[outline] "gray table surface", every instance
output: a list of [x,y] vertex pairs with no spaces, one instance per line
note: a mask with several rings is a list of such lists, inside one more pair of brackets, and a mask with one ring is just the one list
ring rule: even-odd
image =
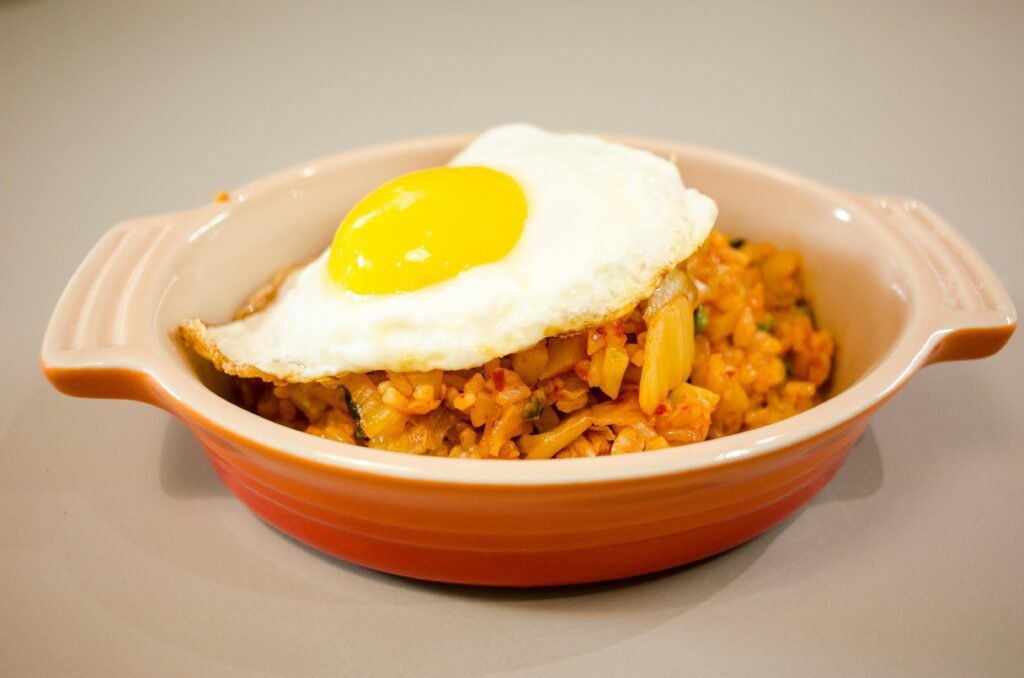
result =
[[132,403],[76,400],[57,395],[41,378],[36,358],[44,323],[70,273],[104,231],[119,219],[198,205],[214,194],[287,165],[368,143],[525,120],[546,126],[659,136],[738,151],[851,190],[909,194],[933,205],[968,236],[1024,306],[1023,230],[1024,6],[1020,3],[715,3],[713,8],[671,3],[427,2],[423,3],[123,2],[0,1],[0,345],[5,373],[0,408],[0,675],[447,675],[1021,675],[1024,664],[1024,368],[1020,336],[993,360],[930,367],[880,412],[838,476],[806,509],[759,539],[701,565],[618,584],[526,592],[468,589],[411,582],[339,563],[299,546],[252,517],[219,483],[184,427],[161,411]]

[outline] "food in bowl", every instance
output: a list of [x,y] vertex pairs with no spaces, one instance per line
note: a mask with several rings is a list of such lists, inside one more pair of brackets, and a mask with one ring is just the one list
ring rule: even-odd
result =
[[585,457],[645,451],[696,442],[779,421],[819,402],[829,378],[834,344],[830,333],[816,327],[801,278],[798,252],[730,239],[713,229],[718,210],[711,199],[684,185],[674,164],[653,154],[586,136],[553,134],[520,124],[486,131],[444,167],[405,174],[370,193],[345,217],[330,247],[310,264],[286,268],[242,308],[236,321],[215,327],[190,318],[178,330],[188,345],[235,379],[241,403],[265,418],[330,439],[394,451],[437,456],[520,459]]

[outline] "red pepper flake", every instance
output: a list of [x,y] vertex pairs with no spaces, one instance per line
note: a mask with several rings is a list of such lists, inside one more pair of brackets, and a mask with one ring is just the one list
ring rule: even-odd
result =
[[495,391],[500,392],[505,388],[506,382],[505,371],[500,368],[493,371],[491,376]]
[[669,409],[663,402],[656,407],[654,414],[659,415],[665,414]]

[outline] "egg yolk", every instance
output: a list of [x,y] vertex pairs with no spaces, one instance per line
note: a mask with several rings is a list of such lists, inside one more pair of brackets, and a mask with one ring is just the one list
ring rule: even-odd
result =
[[343,220],[334,237],[328,263],[329,275],[335,283],[357,294],[383,294],[412,291],[451,278],[472,267],[499,260],[511,250],[521,235],[527,212],[526,198],[519,184],[507,174],[484,166],[434,168],[407,174],[380,186],[360,201]]

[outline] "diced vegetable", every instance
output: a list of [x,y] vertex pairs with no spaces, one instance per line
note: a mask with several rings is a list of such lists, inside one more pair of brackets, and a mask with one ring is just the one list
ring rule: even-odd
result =
[[577,362],[585,358],[587,337],[582,332],[564,337],[556,337],[548,340],[548,355],[546,364],[540,375],[540,379],[546,379],[573,369]]
[[694,352],[694,315],[692,307],[685,296],[676,298],[659,309],[649,321],[644,353],[644,361],[639,388],[639,400],[641,408],[647,414],[652,414],[671,389],[686,381],[690,374]]
[[708,326],[709,318],[706,308],[702,305],[698,305],[694,312],[694,332],[697,334],[704,332]]
[[349,374],[341,379],[342,384],[348,391],[358,414],[358,424],[362,431],[370,438],[386,435],[394,435],[400,432],[409,416],[388,406],[383,400],[376,387],[366,375],[356,374]]
[[354,401],[353,401],[351,393],[348,388],[342,387],[347,408],[354,421],[358,424],[361,418],[358,407]]
[[512,355],[512,368],[528,386],[534,386],[548,361],[549,353],[546,341],[542,341],[530,348]]
[[522,418],[526,421],[535,421],[539,419],[544,410],[544,400],[535,396],[529,400],[523,408]]
[[551,458],[589,428],[591,424],[591,418],[585,410],[566,419],[557,426],[547,432],[522,436],[517,440],[520,449],[529,459],[547,459]]
[[522,410],[517,408],[507,408],[497,419],[487,423],[479,443],[479,452],[481,457],[498,457],[503,446],[515,437],[520,435],[523,431],[523,425]]
[[588,410],[594,425],[598,426],[613,425],[630,425],[647,420],[647,416],[642,412],[634,392],[628,392],[623,398],[613,401],[608,401],[595,405]]
[[693,283],[688,276],[678,268],[673,268],[662,280],[648,301],[647,307],[644,313],[645,318],[649,323],[652,316],[664,306],[680,296],[688,296],[688,292],[694,289]]
[[594,388],[600,386],[604,361],[605,349],[603,348],[590,356],[590,365],[587,374],[588,387]]
[[434,411],[427,415],[414,417],[410,421],[409,425],[396,435],[371,439],[368,443],[370,447],[414,454],[424,454],[442,445],[445,435],[454,423],[454,419],[449,411],[442,408]]
[[624,348],[608,346],[603,351],[604,355],[599,386],[604,393],[613,399],[618,397],[625,371],[629,363],[629,355]]

